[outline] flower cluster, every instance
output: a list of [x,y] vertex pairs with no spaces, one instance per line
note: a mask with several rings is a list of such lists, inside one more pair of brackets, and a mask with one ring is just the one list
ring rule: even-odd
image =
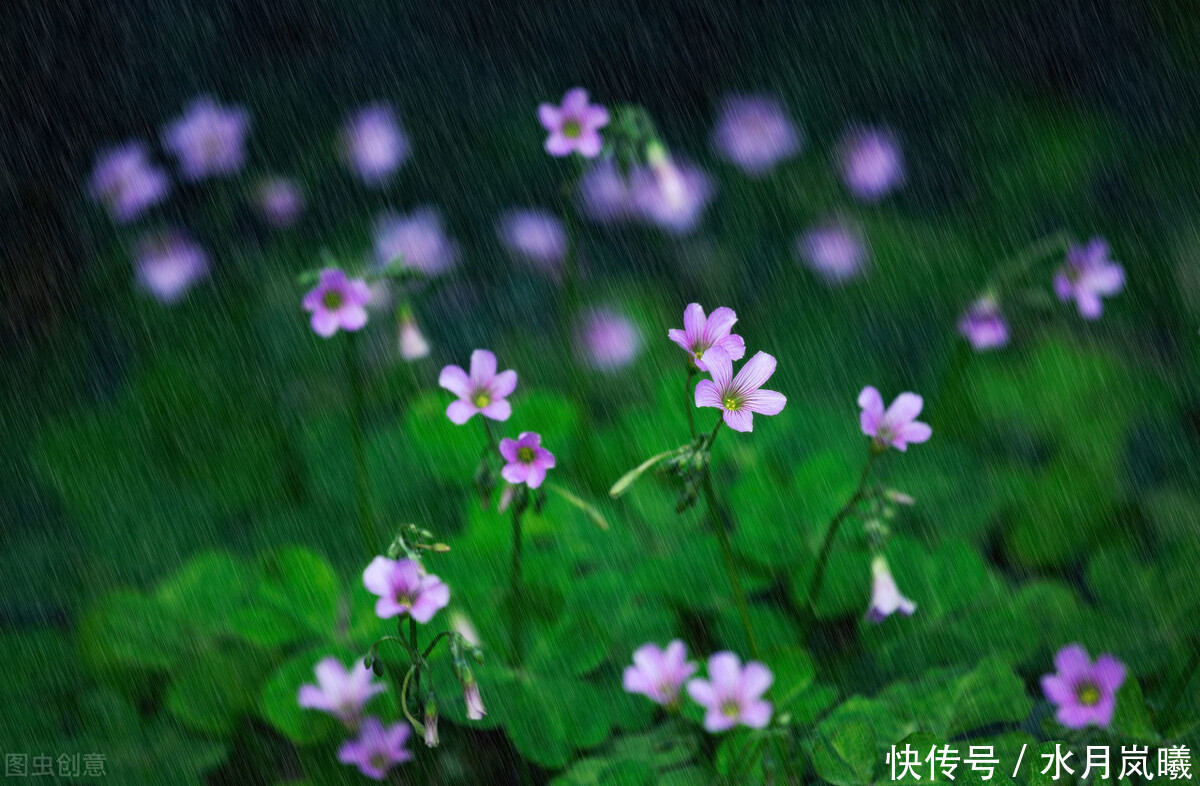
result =
[[626,692],[643,695],[672,712],[678,711],[682,690],[686,684],[687,694],[706,711],[702,725],[709,733],[719,733],[741,725],[756,729],[763,729],[769,724],[773,710],[771,703],[762,698],[775,679],[766,665],[752,661],[743,666],[736,653],[719,652],[712,655],[707,662],[707,678],[692,678],[698,665],[687,661],[686,645],[681,640],[673,640],[664,650],[649,642],[633,653],[633,665],[626,668],[623,675],[623,685]]

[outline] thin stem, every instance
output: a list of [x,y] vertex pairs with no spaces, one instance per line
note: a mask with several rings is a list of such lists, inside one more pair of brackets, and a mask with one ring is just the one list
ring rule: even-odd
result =
[[1169,733],[1172,724],[1175,720],[1174,716],[1187,687],[1200,665],[1200,642],[1194,642],[1191,658],[1172,687],[1168,698],[1169,703],[1159,715],[1159,728],[1165,733]]
[[442,639],[454,635],[449,631],[443,631],[436,634],[436,635],[425,649],[421,655],[422,659],[428,659],[438,644]]
[[512,603],[510,625],[513,654],[513,665],[519,667],[523,660],[522,648],[523,596],[521,575],[522,569],[521,505],[514,502],[512,518],[512,531],[513,535],[510,591]]
[[872,446],[866,463],[861,473],[854,493],[832,518],[828,526],[818,554],[816,565],[805,598],[805,610],[815,617],[815,603],[819,594],[834,540],[841,523],[852,513],[858,504],[865,496],[868,477],[878,454]]
[[410,713],[407,705],[408,687],[411,679],[415,672],[419,672],[420,664],[414,663],[409,669],[404,678],[401,688],[400,702],[402,711],[405,716],[413,726],[414,729],[423,729],[423,724],[417,721]]
[[[408,618],[409,632],[409,645],[412,657],[419,665],[420,661],[416,660],[419,656],[419,648],[417,634],[417,624],[410,614]],[[415,675],[413,691],[418,703],[418,712],[420,712],[420,669],[418,668]]]
[[697,437],[694,414],[694,399],[692,381],[696,371],[689,363],[685,384],[685,405],[690,433],[693,440]]
[[999,294],[1005,284],[1025,274],[1032,266],[1052,253],[1066,248],[1071,240],[1071,235],[1064,231],[1059,231],[1032,244],[1000,264],[985,285],[985,290],[992,290]]
[[731,588],[751,654],[757,659],[761,657],[757,640],[750,619],[739,572],[726,529],[725,521],[727,514],[721,507],[717,499],[711,479],[711,475],[706,468],[702,486],[709,512],[713,521]]
[[363,383],[358,348],[358,338],[356,334],[350,334],[344,343],[350,391],[350,426],[355,482],[357,510],[360,532],[364,546],[371,557],[376,554],[376,531],[370,496],[364,442],[363,413]]

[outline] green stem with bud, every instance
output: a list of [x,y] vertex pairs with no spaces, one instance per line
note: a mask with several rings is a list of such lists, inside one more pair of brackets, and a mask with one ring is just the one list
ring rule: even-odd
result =
[[879,454],[872,441],[867,461],[860,475],[855,491],[847,501],[835,514],[827,527],[805,598],[804,611],[815,618],[815,604],[821,589],[833,543],[841,524],[855,509],[866,496],[867,482],[874,463]]
[[370,496],[365,449],[363,418],[363,383],[357,333],[350,333],[344,343],[350,394],[350,431],[355,481],[356,506],[361,538],[369,556],[377,554],[376,548],[377,536]]

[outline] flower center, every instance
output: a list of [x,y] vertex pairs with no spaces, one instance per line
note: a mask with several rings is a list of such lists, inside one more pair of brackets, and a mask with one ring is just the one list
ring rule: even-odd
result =
[[410,609],[413,605],[415,599],[413,595],[408,593],[398,593],[396,597],[396,601],[398,604],[406,609]]
[[473,402],[476,407],[480,409],[486,408],[490,403],[491,399],[490,394],[486,391],[478,391],[473,398]]
[[528,447],[521,447],[516,454],[519,462],[527,464],[532,463],[534,456],[534,452],[532,448]]
[[582,132],[581,124],[576,120],[571,120],[564,123],[562,127],[562,132],[564,136],[574,139],[579,137]]
[[692,349],[693,353],[697,359],[701,359],[703,355],[706,348],[702,343],[697,343]]
[[328,310],[337,310],[343,305],[344,299],[342,293],[338,290],[334,289],[330,289],[323,294],[321,302],[324,308]]
[[1094,706],[1098,704],[1101,698],[1101,692],[1099,687],[1096,683],[1089,680],[1085,680],[1077,684],[1076,689],[1076,695],[1081,704],[1085,706]]
[[382,751],[373,753],[370,757],[370,763],[374,769],[381,771],[385,771],[389,762],[387,757]]
[[732,394],[726,394],[723,398],[722,403],[725,410],[732,411],[736,411],[742,408],[744,402],[743,402],[741,398]]
[[721,714],[729,718],[737,718],[740,714],[740,706],[736,701],[728,700],[721,703],[720,708]]

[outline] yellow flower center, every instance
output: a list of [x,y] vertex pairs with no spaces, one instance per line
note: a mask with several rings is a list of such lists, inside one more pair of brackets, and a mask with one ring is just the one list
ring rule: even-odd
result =
[[342,293],[338,290],[332,289],[325,292],[321,302],[325,309],[330,310],[336,310],[340,308],[344,301]]
[[1090,681],[1084,681],[1079,684],[1076,689],[1077,697],[1081,704],[1088,706],[1093,706],[1099,703],[1101,696],[1101,692],[1098,685]]
[[740,713],[740,707],[738,703],[734,701],[725,701],[720,705],[720,710],[723,715],[729,718],[737,718]]
[[723,406],[726,410],[733,411],[737,411],[743,406],[743,402],[737,397],[730,395],[726,395],[723,399]]
[[534,457],[534,452],[532,448],[528,447],[523,447],[518,450],[517,456],[519,462],[528,464],[532,462]]
[[563,124],[562,129],[563,135],[569,138],[577,138],[581,135],[582,129],[580,123],[577,121],[572,120]]
[[491,400],[490,395],[486,392],[478,392],[474,397],[473,402],[477,408],[482,409],[488,406]]

